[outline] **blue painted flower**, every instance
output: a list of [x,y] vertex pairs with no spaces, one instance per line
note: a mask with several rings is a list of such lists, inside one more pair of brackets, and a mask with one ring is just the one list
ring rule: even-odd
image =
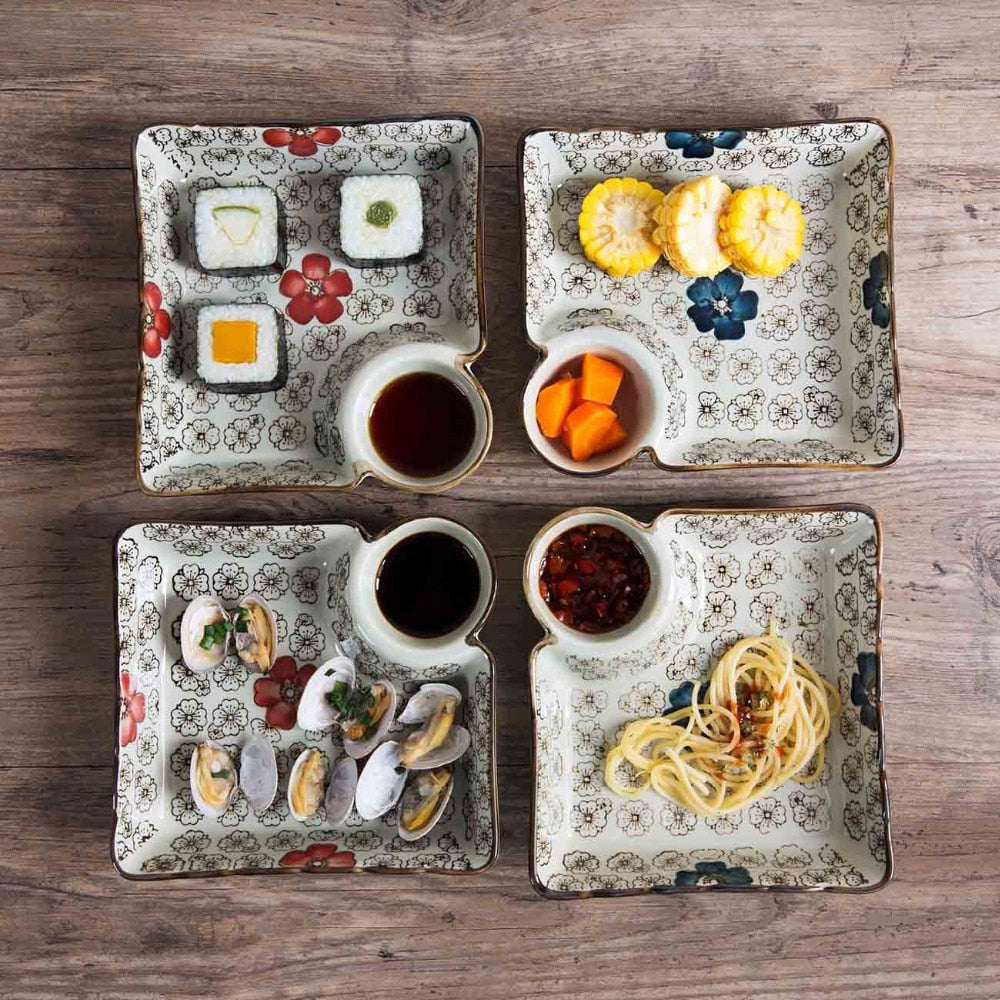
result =
[[877,729],[877,711],[875,706],[876,672],[876,658],[874,652],[860,652],[857,657],[858,670],[852,676],[850,697],[852,704],[860,708],[860,719],[863,725],[873,731]]
[[679,886],[714,885],[735,886],[748,886],[752,884],[752,877],[746,868],[741,866],[729,867],[722,861],[700,861],[695,864],[694,870],[681,870],[676,873],[674,885]]
[[671,131],[666,133],[666,143],[669,149],[681,149],[683,158],[706,158],[712,156],[715,149],[734,149],[745,136],[745,132],[740,130],[724,130],[716,132]]
[[701,686],[691,681],[686,681],[670,692],[668,696],[669,705],[662,714],[666,715],[683,708],[689,708],[692,704],[695,692]]
[[753,320],[757,316],[758,297],[755,291],[742,291],[743,276],[731,268],[717,274],[714,279],[703,277],[697,278],[687,289],[686,294],[694,304],[686,312],[702,333],[713,331],[717,340],[739,340],[745,335],[745,321]]
[[875,325],[884,328],[888,327],[890,319],[889,296],[887,284],[888,272],[888,258],[886,252],[882,251],[870,260],[869,267],[869,277],[865,279],[862,285],[863,303],[865,309],[871,311],[872,320]]

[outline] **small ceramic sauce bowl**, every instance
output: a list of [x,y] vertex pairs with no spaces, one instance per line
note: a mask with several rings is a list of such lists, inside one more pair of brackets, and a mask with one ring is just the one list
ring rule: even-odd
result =
[[[600,475],[611,471],[652,446],[659,436],[665,423],[668,403],[665,387],[657,375],[659,363],[651,353],[628,334],[601,326],[593,326],[559,335],[545,343],[545,356],[539,361],[525,388],[522,401],[523,420],[532,445],[541,457],[561,471],[578,475]],[[578,375],[582,356],[592,352],[625,368],[625,379],[614,407],[628,432],[628,438],[618,447],[583,461],[575,461],[560,438],[548,439],[539,428],[535,413],[538,394],[546,386],[571,370]]]
[[[555,518],[541,529],[530,545],[524,562],[523,583],[526,598],[533,613],[554,641],[584,655],[613,656],[642,646],[665,631],[665,624],[673,614],[677,601],[677,591],[672,559],[665,546],[658,542],[655,529],[611,509],[595,507],[585,507],[571,510]],[[649,567],[649,588],[644,601],[632,620],[617,630],[596,634],[579,631],[564,624],[555,616],[541,595],[539,584],[542,569],[550,544],[561,535],[575,527],[595,524],[607,525],[620,531],[635,544]]]
[[[359,456],[355,464],[357,476],[372,474],[389,485],[418,492],[438,492],[452,487],[474,471],[485,458],[492,436],[492,413],[482,386],[460,362],[456,363],[453,349],[443,344],[416,343],[391,348],[375,356],[359,368],[346,385],[340,412],[346,454]],[[379,453],[370,437],[369,417],[381,391],[396,379],[415,373],[429,373],[446,378],[458,388],[471,406],[474,422],[471,444],[465,456],[458,464],[439,475],[426,477],[407,475],[388,464]]]
[[[362,545],[357,555],[356,572],[351,573],[348,597],[356,626],[368,642],[387,659],[407,663],[413,666],[430,665],[439,666],[452,658],[463,659],[462,651],[476,634],[492,604],[495,593],[495,568],[482,540],[470,529],[450,519],[434,517],[425,517],[410,520]],[[479,575],[479,594],[466,617],[446,634],[429,638],[419,638],[401,631],[386,618],[379,605],[376,588],[380,570],[388,553],[403,540],[416,535],[433,533],[447,535],[461,543],[472,557]]]

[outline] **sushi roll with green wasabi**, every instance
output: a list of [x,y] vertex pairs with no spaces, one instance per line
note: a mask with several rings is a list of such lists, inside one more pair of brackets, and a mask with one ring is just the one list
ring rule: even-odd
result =
[[208,305],[199,309],[197,324],[197,373],[211,389],[221,393],[243,393],[276,391],[284,386],[288,379],[287,351],[281,318],[275,309],[268,305],[254,304]]
[[424,245],[422,193],[416,177],[409,175],[388,175],[384,176],[351,176],[344,179],[341,189],[340,224],[340,241],[343,254],[355,266],[373,266],[413,261],[421,255]]
[[230,276],[253,274],[282,269],[285,263],[283,241],[281,237],[281,215],[279,202],[274,191],[267,186],[218,187],[197,191],[194,214],[195,248],[198,265],[203,271]]

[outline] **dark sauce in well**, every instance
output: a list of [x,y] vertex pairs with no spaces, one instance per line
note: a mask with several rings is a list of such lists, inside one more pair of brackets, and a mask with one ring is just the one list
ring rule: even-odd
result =
[[604,524],[583,524],[566,531],[550,543],[540,572],[539,587],[541,596],[556,618],[566,626],[585,633],[598,634],[621,628],[633,619],[644,603],[650,586],[650,576],[648,564],[634,542],[619,530]]
[[481,586],[479,570],[474,557],[464,544],[450,535],[437,532],[426,532],[409,536],[398,543],[384,557],[376,577],[376,597],[381,612],[392,625],[405,634],[418,638],[435,638],[448,634],[466,621],[478,602]]
[[433,478],[446,473],[461,463],[468,454],[474,441],[476,422],[472,405],[462,388],[449,378],[430,372],[417,372],[401,376],[388,383],[376,398],[369,417],[369,434],[377,453],[392,468],[405,475],[420,478]]

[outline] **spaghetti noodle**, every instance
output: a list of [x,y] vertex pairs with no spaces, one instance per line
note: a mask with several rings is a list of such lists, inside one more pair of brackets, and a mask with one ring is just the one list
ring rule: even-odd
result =
[[[776,634],[772,624],[767,634],[738,641],[723,655],[706,684],[695,687],[690,705],[657,717],[636,720],[626,726],[619,743],[607,753],[604,781],[613,792],[635,799],[649,788],[702,816],[712,817],[733,811],[769,793],[791,778],[807,784],[822,774],[831,717],[841,711],[838,691]],[[621,780],[627,764],[635,771],[633,781]]]

